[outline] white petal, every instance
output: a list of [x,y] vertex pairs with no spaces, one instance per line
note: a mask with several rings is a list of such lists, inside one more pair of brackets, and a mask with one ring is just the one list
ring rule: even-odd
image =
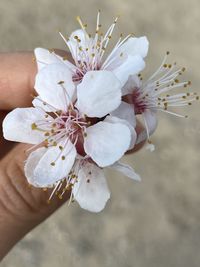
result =
[[73,76],[74,73],[76,73],[77,67],[68,60],[66,59],[64,59],[64,63],[67,68],[69,69]]
[[[88,35],[85,30],[79,29],[75,31],[70,35],[69,40],[67,43],[68,47],[69,47],[70,51],[72,54],[73,58],[77,58],[75,59],[79,60],[79,53],[80,53],[79,49],[80,45],[84,51],[88,46],[91,40],[93,40],[91,37],[90,39]],[[80,41],[79,43],[77,40],[77,36]]]
[[[33,173],[33,177],[32,180],[39,186],[44,187],[53,184],[67,176],[71,169],[74,163],[76,155],[76,150],[73,144],[69,141],[68,142],[66,146],[65,145],[66,139],[65,141],[59,142],[57,146],[53,146],[48,148],[45,153],[39,161]],[[65,147],[62,151],[59,149],[59,145]],[[52,164],[54,161],[56,165],[52,166]],[[66,157],[63,161],[62,156]]]
[[38,68],[38,72],[39,71],[43,68],[50,64],[64,64],[73,74],[76,70],[76,66],[66,59],[65,59],[58,55],[54,52],[50,52],[49,50],[42,48],[37,48],[34,50],[37,63]]
[[56,111],[55,109],[45,102],[43,101],[42,100],[40,97],[35,97],[33,101],[32,100],[32,104],[35,108],[39,108],[45,111],[46,112],[52,112]]
[[137,55],[133,56],[127,56],[125,60],[123,60],[121,65],[114,69],[113,72],[119,80],[121,83],[122,88],[128,80],[129,76],[132,75],[139,73],[145,67],[145,63],[141,56]]
[[45,113],[35,108],[18,108],[8,113],[3,122],[3,132],[4,138],[8,140],[13,141],[32,144],[38,144],[42,142],[45,138],[43,133],[39,131],[35,130],[32,129],[32,124],[38,121],[39,120],[44,120],[45,118]]
[[[72,80],[72,75],[71,73],[65,65],[61,64],[51,64],[44,68],[37,74],[36,79],[35,88],[41,99],[51,105],[55,108],[62,110],[66,110],[68,105],[72,98],[75,90],[75,86]],[[58,83],[63,82],[63,85]]]
[[146,130],[144,130],[138,134],[137,137],[136,144],[138,144],[146,140],[147,138],[147,134]]
[[120,105],[121,99],[121,84],[112,72],[108,71],[91,71],[87,72],[83,79],[83,81],[78,85],[77,90],[77,96],[78,98],[76,106],[80,111],[90,117],[98,117],[100,118],[106,115],[110,112],[114,110]]
[[122,163],[118,161],[119,162],[117,162],[110,166],[110,168],[111,168],[122,173],[126,176],[132,179],[137,181],[141,181],[141,180],[140,176],[136,173],[135,173],[134,169],[130,166]]
[[130,150],[134,148],[136,141],[137,136],[136,132],[134,128],[127,120],[121,119],[117,117],[111,116],[107,116],[105,120],[104,121],[104,122],[115,123],[120,123],[125,125],[129,128],[131,135],[131,139],[129,147],[128,151],[129,150]]
[[133,37],[129,38],[126,42],[119,47],[119,53],[125,53],[133,56],[135,55],[139,55],[143,58],[147,56],[149,45],[148,39],[144,36],[142,37],[137,38]]
[[[157,123],[158,123],[157,119],[156,112],[149,110],[148,110],[143,113],[144,119],[146,122],[149,134],[149,136],[153,134],[157,127]],[[146,129],[140,133],[137,138],[136,144],[137,144],[145,140],[146,138],[147,140],[147,131]]]
[[106,203],[110,197],[110,193],[107,184],[104,174],[103,170],[91,163],[87,163],[87,164],[83,166],[80,170],[78,174],[78,183],[75,183],[73,190],[73,194],[75,199],[79,204],[82,208],[88,210],[92,212],[99,212],[104,209]]
[[141,82],[138,76],[136,75],[131,75],[126,83],[123,87],[122,90],[122,95],[132,94],[135,87],[136,88],[140,88],[141,84]]
[[100,122],[88,128],[87,129],[87,136],[84,141],[84,147],[85,151],[100,167],[104,167],[112,164],[121,158],[124,154],[129,148],[130,143],[131,139],[131,133],[129,129],[126,125],[119,123]]
[[119,118],[123,120],[125,120],[133,127],[137,126],[136,125],[136,118],[133,105],[131,105],[127,103],[122,101],[119,107],[115,110],[110,113],[111,116],[114,116]]
[[39,71],[44,67],[45,67],[50,64],[57,63],[62,63],[64,62],[62,58],[54,53],[52,53],[48,50],[43,48],[36,48],[34,51]]
[[150,134],[152,134],[155,130],[157,126],[158,121],[157,120],[156,112],[154,112],[150,110],[146,110],[144,113],[144,116],[147,123]]
[[[38,185],[34,179],[34,171],[38,163],[44,154],[46,153],[47,149],[48,148],[41,147],[32,152],[28,157],[25,164],[24,168],[24,172],[27,179],[29,183],[30,184],[36,187],[41,187],[41,185]],[[48,186],[47,184],[45,187]]]

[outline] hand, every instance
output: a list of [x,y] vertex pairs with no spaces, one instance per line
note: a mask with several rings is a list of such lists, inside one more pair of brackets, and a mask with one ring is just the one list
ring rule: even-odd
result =
[[[25,144],[14,144],[3,139],[1,131],[0,136],[0,234],[1,238],[0,247],[0,258],[1,260],[17,241],[18,241],[33,228],[43,221],[62,205],[69,197],[69,193],[64,195],[62,200],[55,198],[50,205],[47,202],[49,197],[50,191],[44,191],[40,189],[32,187],[28,184],[24,175],[23,167],[26,156],[24,152],[29,146]],[[0,124],[8,111],[18,107],[26,107],[31,106],[32,96],[34,93],[34,81],[37,70],[36,64],[33,59],[34,56],[32,52],[28,52],[24,53],[10,53],[0,54],[1,69],[0,70]],[[60,55],[64,52],[56,50]],[[141,145],[134,148],[135,152]],[[137,130],[140,131],[140,126]]]

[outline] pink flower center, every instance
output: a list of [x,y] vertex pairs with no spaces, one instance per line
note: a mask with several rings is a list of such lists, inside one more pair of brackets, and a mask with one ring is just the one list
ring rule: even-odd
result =
[[146,96],[142,96],[142,93],[140,89],[141,88],[135,87],[133,90],[132,94],[128,94],[122,97],[123,101],[124,101],[130,104],[134,105],[134,109],[136,114],[140,114],[144,113],[144,112],[148,107],[147,94]]
[[89,61],[88,63],[84,61],[85,62],[78,61],[78,63],[76,71],[73,76],[73,78],[72,76],[73,82],[81,82],[85,74],[89,71],[96,70],[100,70],[101,66],[100,68],[100,63],[96,62],[98,63],[94,64],[94,61],[92,65]]

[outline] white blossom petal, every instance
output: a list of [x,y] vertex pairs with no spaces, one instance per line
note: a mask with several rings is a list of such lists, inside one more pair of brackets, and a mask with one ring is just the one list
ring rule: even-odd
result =
[[55,108],[65,111],[68,107],[69,103],[73,97],[75,90],[75,86],[72,80],[72,75],[71,73],[65,65],[61,64],[51,64],[41,70],[36,76],[36,79],[35,88],[37,92],[43,101],[46,102],[51,105]]
[[79,110],[80,111],[90,117],[98,117],[100,118],[106,115],[110,112],[114,110],[120,105],[121,99],[121,84],[112,72],[103,70],[105,71],[90,71],[86,73],[84,77],[82,82],[77,86],[77,95],[78,99],[76,105]]
[[104,121],[104,122],[115,123],[120,123],[125,125],[129,128],[131,135],[131,139],[129,147],[128,151],[129,150],[130,150],[134,148],[136,141],[137,135],[135,129],[127,120],[118,118],[118,117],[111,116],[107,116],[105,120]]
[[41,99],[38,95],[37,98],[36,96],[32,102],[32,104],[35,108],[39,108],[46,112],[54,112],[58,110],[52,107]]
[[123,120],[125,120],[133,127],[137,126],[136,125],[136,118],[133,105],[131,105],[127,103],[122,101],[119,107],[115,110],[110,113],[111,116],[114,116],[119,118]]
[[[72,54],[73,58],[77,58],[75,59],[79,60],[79,55],[80,51],[79,49],[80,45],[84,51],[87,47],[88,49],[89,43],[94,39],[90,38],[89,38],[88,34],[83,29],[79,29],[73,32],[72,33],[69,38],[69,41],[67,41],[67,44]],[[78,40],[80,41],[77,41]]]
[[122,64],[121,64],[116,68],[113,70],[113,72],[119,80],[121,83],[122,88],[128,80],[129,76],[132,75],[139,73],[140,71],[144,69],[145,65],[145,63],[141,56],[137,55],[133,56],[127,56],[125,60],[122,61]]
[[104,209],[106,203],[110,197],[110,194],[104,174],[103,170],[98,167],[94,164],[90,163],[86,163],[80,170],[78,174],[78,182],[74,184],[73,190],[73,194],[75,199],[79,204],[82,208],[88,210],[92,212],[99,212]]
[[100,167],[104,167],[112,164],[121,158],[124,154],[129,148],[130,143],[131,139],[131,133],[128,127],[121,123],[116,123],[100,122],[88,128],[87,129],[87,136],[84,140],[84,147],[85,151]]
[[140,88],[141,84],[141,82],[138,76],[136,75],[131,75],[126,83],[123,87],[122,90],[122,95],[132,94],[134,90],[134,88]]
[[152,134],[155,130],[157,126],[158,121],[157,120],[156,112],[154,112],[150,110],[146,110],[143,114],[143,116],[144,116],[147,123],[150,134]]
[[[68,140],[67,145],[66,144],[66,140],[62,140],[55,146],[49,147],[46,151],[46,153],[42,156],[34,170],[32,180],[35,183],[39,186],[44,187],[53,184],[67,176],[71,169],[74,163],[76,155],[76,150],[73,144]],[[61,150],[60,150],[59,146],[65,147],[63,148],[65,149]]]
[[144,130],[138,134],[137,137],[136,144],[138,144],[146,140],[147,140],[147,134],[146,130]]
[[45,116],[44,118],[45,113],[38,109],[34,108],[17,108],[10,112],[5,118],[3,122],[3,134],[5,139],[12,141],[25,143],[32,144],[38,144],[42,142],[45,138],[43,133],[32,129],[32,124],[39,120],[44,120]]
[[120,172],[126,176],[132,179],[137,181],[141,181],[141,180],[140,176],[136,173],[132,167],[126,164],[124,164],[118,161],[119,162],[117,162],[110,166],[110,168]]
[[[157,119],[156,112],[149,110],[147,110],[143,113],[144,119],[146,122],[149,134],[149,136],[153,134],[157,127],[158,120]],[[147,139],[147,129],[146,129],[140,133],[137,138],[136,144],[137,144]]]
[[[25,163],[24,170],[25,175],[28,181],[28,183],[36,187],[41,187],[41,185],[38,185],[34,179],[34,171],[38,163],[42,157],[47,151],[47,148],[43,147],[40,147],[31,153],[28,157]],[[48,187],[48,185],[45,185],[45,187]],[[50,185],[49,185],[50,187],[52,186]]]
[[146,57],[147,53],[148,53],[149,43],[147,37],[143,36],[144,37],[134,38],[136,37],[131,37],[124,43],[120,46],[118,51],[116,52],[120,53],[118,54],[123,53],[134,56],[136,55],[140,55],[142,58]]
[[42,48],[36,48],[34,51],[38,68],[39,71],[43,68],[50,64],[58,63],[63,63],[63,58],[58,55],[56,55],[53,51],[53,53],[46,49]]

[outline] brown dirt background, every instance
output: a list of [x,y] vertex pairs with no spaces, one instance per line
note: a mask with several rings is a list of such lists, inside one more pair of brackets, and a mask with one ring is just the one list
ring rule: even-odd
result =
[[[92,214],[80,209],[77,204],[63,206],[59,211],[29,234],[10,252],[1,264],[2,267],[53,267],[66,266],[77,267],[81,266],[94,267],[162,267],[200,267],[200,151],[200,136],[199,103],[184,111],[191,116],[186,120],[160,114],[159,128],[153,138],[156,148],[154,153],[143,150],[132,156],[126,157],[126,161],[130,163],[141,175],[143,179],[141,183],[135,183],[115,173],[108,173],[112,198],[103,212],[99,214]],[[53,47],[64,48],[63,44],[57,33],[57,29],[62,29],[62,33],[69,33],[77,27],[75,16],[80,14],[89,25],[95,24],[97,9],[102,9],[102,21],[104,25],[109,25],[116,14],[121,14],[119,26],[117,33],[122,32],[126,33],[133,32],[137,35],[147,35],[150,41],[150,49],[147,61],[148,73],[152,72],[162,59],[165,51],[170,50],[172,62],[176,61],[182,66],[186,66],[188,70],[186,76],[193,81],[193,89],[199,93],[200,52],[200,0],[167,0],[106,0],[75,0],[71,1],[57,0],[37,0],[33,1],[25,0],[0,0],[0,51],[31,50],[35,47]]]

